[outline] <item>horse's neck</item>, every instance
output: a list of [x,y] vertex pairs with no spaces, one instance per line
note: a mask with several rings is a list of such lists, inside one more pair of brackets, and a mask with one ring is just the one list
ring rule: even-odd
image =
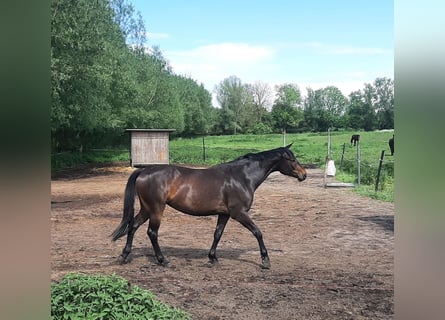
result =
[[253,163],[249,166],[247,168],[248,175],[251,180],[254,190],[256,190],[265,180],[272,172],[277,171],[276,165],[277,161],[269,160],[266,160],[262,161],[258,161],[254,163]]

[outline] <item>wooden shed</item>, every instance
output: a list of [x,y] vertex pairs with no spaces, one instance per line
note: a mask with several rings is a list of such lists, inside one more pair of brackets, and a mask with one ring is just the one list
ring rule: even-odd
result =
[[131,138],[130,165],[134,167],[142,167],[151,164],[169,164],[169,133],[175,131],[174,129],[126,129],[127,132],[130,132]]

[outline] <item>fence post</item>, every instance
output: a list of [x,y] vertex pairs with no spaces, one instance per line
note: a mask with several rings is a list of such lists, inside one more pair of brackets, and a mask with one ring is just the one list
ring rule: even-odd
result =
[[378,190],[378,187],[381,173],[382,165],[384,157],[385,150],[382,150],[379,162],[379,165],[376,179],[375,192],[379,191]]
[[345,148],[346,143],[344,143],[343,146],[341,160],[340,165],[340,169],[338,170],[342,171],[343,162],[344,158]]
[[203,162],[207,161],[206,160],[206,156],[205,143],[205,139],[203,135],[202,139],[203,153]]
[[360,187],[361,179],[361,167],[360,169],[361,163],[360,147],[360,143],[358,140],[357,143],[357,174],[358,184]]

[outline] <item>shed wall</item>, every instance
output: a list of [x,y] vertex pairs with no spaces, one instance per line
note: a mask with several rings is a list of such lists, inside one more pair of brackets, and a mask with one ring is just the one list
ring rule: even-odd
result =
[[132,166],[143,166],[149,164],[169,164],[169,132],[155,132],[133,131],[131,134],[131,158]]

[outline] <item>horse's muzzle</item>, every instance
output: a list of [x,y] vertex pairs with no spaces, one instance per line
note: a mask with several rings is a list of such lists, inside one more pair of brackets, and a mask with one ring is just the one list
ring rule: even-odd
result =
[[300,182],[305,180],[307,176],[306,172],[294,171],[295,176]]

